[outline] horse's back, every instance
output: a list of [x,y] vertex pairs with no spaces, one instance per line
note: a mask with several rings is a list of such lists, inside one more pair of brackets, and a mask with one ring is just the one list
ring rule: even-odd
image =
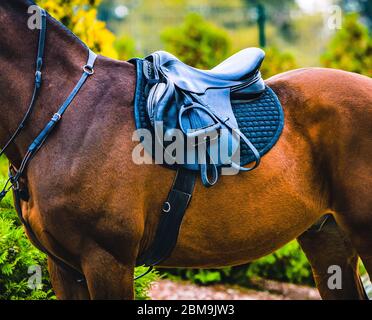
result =
[[332,102],[338,103],[339,107],[360,107],[371,108],[372,91],[372,81],[369,77],[355,73],[335,69],[323,68],[303,68],[282,73],[267,79],[267,84],[273,88],[283,100],[291,96],[296,97],[299,102],[310,102],[312,105]]

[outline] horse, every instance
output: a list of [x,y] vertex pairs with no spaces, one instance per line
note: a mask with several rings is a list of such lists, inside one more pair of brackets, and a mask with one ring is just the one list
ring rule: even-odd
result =
[[[372,81],[368,77],[343,71],[319,68],[306,68],[279,74],[265,81],[278,96],[285,112],[285,126],[280,140],[262,160],[261,166],[251,173],[224,177],[210,190],[197,181],[192,201],[182,223],[178,242],[171,256],[162,263],[160,267],[215,268],[244,264],[270,253],[294,239],[298,240],[311,265],[317,287],[323,299],[366,299],[358,272],[358,257],[362,259],[368,273],[372,276],[372,166],[370,160],[372,156]],[[138,142],[134,141],[133,103],[136,80],[135,67],[130,63],[98,56],[94,74],[80,91],[59,125],[30,163],[21,181],[29,190],[29,201],[22,201],[22,213],[37,239],[52,254],[81,272],[87,281],[77,281],[72,273],[49,258],[48,267],[53,288],[58,299],[134,299],[133,281],[136,258],[151,244],[159,218],[159,212],[175,173],[159,165],[135,165],[132,160],[132,151]],[[0,2],[0,138],[2,146],[14,131],[26,110],[33,84],[38,32],[27,28],[28,7],[33,3],[27,0],[13,0]],[[28,146],[72,89],[81,75],[81,68],[86,62],[87,48],[81,41],[49,15],[42,87],[34,111],[19,137],[9,147],[5,155],[14,167],[19,167]],[[328,287],[329,269],[333,264],[342,268],[342,289],[334,290]],[[318,228],[310,228],[326,214],[331,217]]]

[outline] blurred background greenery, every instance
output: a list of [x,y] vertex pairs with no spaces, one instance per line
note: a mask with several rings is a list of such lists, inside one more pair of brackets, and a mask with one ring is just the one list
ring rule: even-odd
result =
[[[109,29],[117,35],[117,41],[132,44],[127,52],[122,52],[120,56],[126,58],[135,55],[143,56],[161,48],[176,54],[194,66],[210,68],[227,56],[245,47],[264,46],[277,57],[281,53],[285,55],[284,59],[280,58],[274,66],[284,66],[267,74],[268,76],[294,67],[327,66],[338,67],[338,61],[343,69],[371,74],[371,41],[367,31],[372,25],[372,1],[360,0],[285,0],[278,1],[268,0],[165,0],[161,1],[145,0],[139,1],[103,0],[99,6],[98,17],[106,22]],[[363,67],[353,65],[361,56],[370,58]],[[341,34],[338,41],[331,41],[338,30]],[[324,52],[328,52],[327,57],[322,59]],[[343,52],[343,58],[338,56],[338,52]],[[345,63],[341,60],[352,60]],[[270,66],[269,60],[265,65]]]
[[264,47],[268,54],[262,71],[265,77],[297,67],[326,66],[362,73],[371,76],[372,72],[371,50],[372,8],[372,0],[237,0],[154,0],[39,0],[38,3],[44,6],[49,12],[75,32],[81,39],[98,52],[111,57],[124,60],[136,56],[145,56],[156,50],[163,49],[175,54],[189,64],[202,68],[211,68],[226,57],[243,48],[255,46]]
[[[366,0],[202,0],[41,0],[36,1],[74,32],[95,51],[110,57],[125,60],[135,56],[143,57],[153,51],[163,49],[171,52],[187,63],[200,68],[211,68],[233,53],[246,47],[262,46],[268,54],[261,70],[265,78],[298,67],[325,66],[359,73],[372,77],[372,1]],[[17,218],[10,194],[0,205],[0,299],[54,299],[46,270],[46,258],[29,243]],[[229,283],[250,286],[254,278],[261,277],[295,283],[313,285],[310,267],[297,242],[293,241],[275,253],[247,265],[217,270],[158,270],[136,283],[136,294],[138,299],[146,299],[149,286],[160,275],[174,279],[188,279],[198,284]],[[27,287],[28,266],[41,265],[44,271],[43,286],[40,290],[32,291]],[[7,161],[3,157],[0,161],[0,182],[5,182],[7,171]],[[136,274],[143,272],[143,268],[137,268]]]

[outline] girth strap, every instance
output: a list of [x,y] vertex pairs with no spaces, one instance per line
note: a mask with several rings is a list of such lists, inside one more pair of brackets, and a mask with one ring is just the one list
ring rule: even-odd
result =
[[150,248],[137,258],[137,265],[155,266],[162,262],[170,256],[177,242],[179,232],[182,220],[186,210],[191,200],[196,180],[197,172],[180,168],[177,172],[171,189],[161,211],[161,215],[154,240]]

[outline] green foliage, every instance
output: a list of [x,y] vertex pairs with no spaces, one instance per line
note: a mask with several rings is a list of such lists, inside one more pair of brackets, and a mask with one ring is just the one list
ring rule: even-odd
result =
[[336,68],[358,73],[366,75],[370,77],[372,76],[372,39],[368,32],[368,28],[359,22],[359,16],[356,14],[351,14],[344,17],[343,26],[334,36],[330,42],[327,50],[321,58],[322,62],[325,67]]
[[371,31],[372,31],[372,1],[368,0],[336,0],[336,3],[342,6],[343,9],[348,12],[352,12],[355,10],[364,18],[369,26]]
[[99,53],[113,58],[117,58],[117,54],[113,47],[115,37],[113,33],[108,30],[105,23],[97,19],[97,6],[100,4],[101,0],[39,0],[36,2],[50,13],[53,16],[69,28],[84,42],[92,49]]
[[[159,279],[159,273],[155,270],[153,270],[145,276],[135,281],[135,294],[136,300],[149,300],[148,292],[153,282]],[[135,271],[135,277],[145,273],[147,269],[146,267],[137,267]]]
[[256,276],[287,282],[302,284],[308,284],[312,285],[314,284],[312,276],[311,268],[306,257],[302,251],[299,245],[296,241],[293,241],[272,254],[262,258],[250,264],[247,269],[246,274],[248,278],[252,278]]
[[[223,29],[217,27],[196,14],[189,14],[186,18],[184,23],[178,27],[167,28],[162,34],[162,38],[165,44],[166,49],[180,58],[184,62],[199,68],[209,69],[220,63],[224,59],[231,53],[230,48],[231,47],[229,37]],[[264,79],[279,73],[297,68],[297,64],[294,57],[291,53],[279,51],[276,47],[266,48],[266,57],[261,69]]]
[[273,47],[265,50],[266,52],[266,57],[261,68],[261,72],[264,78],[266,79],[274,75],[297,68],[297,64],[294,57],[291,53],[287,52],[280,52],[277,48]]
[[[0,209],[0,300],[9,299],[46,300],[54,298],[50,283],[47,277],[46,257],[39,251],[30,244],[26,237],[23,229],[15,218],[15,213],[13,209],[9,207],[8,200]],[[28,286],[28,279],[30,276],[28,272],[30,266],[41,266],[43,276],[42,283],[42,287],[38,290],[31,290]]]
[[0,158],[0,177],[5,177],[7,175],[8,167],[8,160],[3,156],[1,157]]
[[166,28],[162,33],[161,37],[165,44],[165,49],[179,57],[184,62],[198,68],[212,68],[223,60],[229,54],[230,46],[230,41],[228,35],[224,30],[209,22],[199,15],[194,13],[193,13],[186,16],[184,23],[179,26]]
[[158,269],[161,274],[170,279],[177,280],[183,279],[185,280],[189,280],[194,283],[202,285],[206,285],[220,283],[225,283],[230,282],[229,277],[231,274],[232,267],[227,267],[222,269],[186,269],[182,268],[172,269]]
[[250,280],[259,277],[298,284],[314,285],[311,268],[305,256],[297,242],[293,241],[274,253],[246,265],[235,267],[228,267],[221,269],[160,269],[166,276],[175,279],[186,279],[198,284],[209,285],[207,284],[224,283],[237,284],[245,286],[249,286]]
[[283,37],[284,38],[290,40],[294,40],[294,32],[292,24],[293,20],[290,14],[292,9],[296,7],[296,0],[283,0],[279,1],[267,0],[243,0],[242,2],[249,8],[257,10],[259,5],[263,9],[265,21],[268,21],[274,24]]
[[128,60],[133,57],[137,56],[137,52],[136,48],[135,41],[132,37],[124,35],[123,37],[117,38],[114,44],[114,47],[118,54],[118,58],[121,60]]

